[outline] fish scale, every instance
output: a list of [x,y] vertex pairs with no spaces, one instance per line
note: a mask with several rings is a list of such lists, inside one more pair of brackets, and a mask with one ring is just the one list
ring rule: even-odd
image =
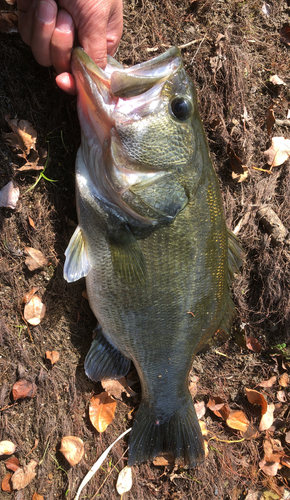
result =
[[78,110],[82,133],[82,142],[76,160],[76,187],[79,224],[67,248],[64,275],[69,282],[85,276],[90,305],[99,323],[94,340],[85,361],[85,371],[92,380],[117,379],[127,374],[133,361],[140,379],[142,396],[129,441],[129,465],[151,460],[161,453],[169,453],[176,464],[194,467],[204,458],[203,439],[188,386],[188,379],[194,356],[218,329],[228,330],[235,312],[229,289],[230,278],[239,266],[240,248],[236,239],[226,228],[219,186],[210,157],[207,142],[198,112],[195,88],[184,70],[179,50],[174,48],[146,63],[124,69],[111,58],[105,72],[98,68],[81,48],[73,51],[72,66],[78,90]]

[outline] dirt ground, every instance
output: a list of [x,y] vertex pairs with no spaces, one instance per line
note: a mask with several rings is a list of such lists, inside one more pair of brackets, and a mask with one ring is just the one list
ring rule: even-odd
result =
[[[173,45],[180,45],[186,69],[196,85],[201,113],[222,192],[228,226],[238,234],[245,252],[244,264],[232,287],[237,314],[231,338],[198,355],[192,372],[199,377],[195,402],[208,402],[210,397],[219,396],[234,410],[243,410],[252,424],[259,427],[261,410],[247,401],[245,388],[258,389],[275,405],[274,422],[268,431],[257,431],[247,439],[208,409],[202,419],[207,425],[208,457],[200,467],[190,470],[145,464],[133,468],[133,487],[123,495],[123,500],[162,499],[237,500],[288,498],[290,470],[282,463],[273,476],[261,469],[265,437],[279,439],[286,455],[290,455],[286,434],[290,428],[288,386],[257,387],[260,382],[289,370],[290,282],[290,252],[286,234],[289,227],[290,192],[289,161],[272,168],[266,163],[264,153],[275,136],[289,137],[287,111],[290,106],[290,80],[289,45],[279,31],[289,23],[290,0],[245,0],[124,0],[124,33],[116,58],[124,64],[130,65],[146,60]],[[88,415],[89,399],[102,388],[85,377],[83,365],[96,322],[84,294],[85,280],[67,285],[63,278],[64,251],[77,224],[74,193],[74,162],[80,139],[75,97],[65,95],[55,84],[53,68],[40,68],[17,33],[0,33],[0,189],[11,180],[20,188],[20,197],[15,210],[0,208],[0,303],[0,440],[10,440],[17,445],[15,455],[23,466],[33,459],[38,463],[35,479],[25,488],[11,493],[0,490],[0,499],[31,500],[35,491],[46,500],[73,499],[85,474],[110,443],[130,426],[136,404],[131,397],[118,402],[115,419],[103,434],[99,434],[90,423]],[[8,145],[4,134],[11,132],[6,117],[28,120],[37,132],[37,147],[47,149],[49,160],[44,175],[54,183],[42,177],[36,186],[28,191],[42,171],[19,171],[25,162],[14,148]],[[81,495],[82,499],[120,499],[115,487],[118,473],[127,463],[127,438],[119,442]],[[39,287],[38,293],[46,307],[46,315],[38,326],[27,326],[23,318],[22,297],[33,287]],[[80,436],[85,443],[85,456],[78,465],[71,468],[59,451],[61,438],[67,435]],[[286,228],[284,236],[277,242],[257,212],[262,207],[271,208],[281,220],[278,230]],[[34,382],[38,389],[33,397],[13,402],[12,387],[19,378]],[[30,271],[25,263],[24,247],[32,247],[43,252],[49,262],[44,268]],[[45,358],[46,351],[58,351],[60,359],[53,367]],[[247,169],[248,177],[238,184],[232,177],[233,167],[240,173]],[[7,474],[4,458],[0,460],[0,481]],[[284,81],[282,85],[271,84],[270,77],[276,74]],[[248,348],[252,336],[256,339],[259,353]],[[270,107],[280,122],[272,125]],[[138,383],[132,387],[138,392]]]

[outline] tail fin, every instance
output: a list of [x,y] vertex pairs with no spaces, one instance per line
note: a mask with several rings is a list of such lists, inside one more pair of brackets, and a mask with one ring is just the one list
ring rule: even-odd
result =
[[204,459],[204,444],[199,424],[191,397],[186,406],[182,405],[168,420],[159,420],[155,410],[142,403],[134,420],[133,427],[129,441],[129,456],[128,465],[131,466],[148,460],[152,460],[160,453],[168,452],[173,455],[176,464],[193,468]]

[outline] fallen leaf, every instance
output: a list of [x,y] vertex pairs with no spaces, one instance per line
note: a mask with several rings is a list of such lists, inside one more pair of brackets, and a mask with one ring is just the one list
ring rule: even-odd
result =
[[22,379],[17,382],[13,385],[12,392],[14,401],[25,398],[26,397],[34,397],[37,389],[37,387],[35,383],[28,381],[24,379]]
[[262,381],[258,384],[260,387],[269,388],[273,386],[276,382],[277,378],[277,376],[273,376],[269,379],[264,381]]
[[113,396],[115,399],[122,400],[122,396],[120,395],[125,392],[127,397],[131,397],[136,395],[135,391],[132,390],[127,383],[127,381],[125,377],[120,378],[122,379],[116,380],[111,379],[109,380],[102,380],[101,382],[103,389],[107,392],[109,396]]
[[260,422],[259,429],[261,431],[268,430],[271,426],[273,424],[274,418],[273,413],[274,415],[275,405],[273,404],[268,404],[267,410],[265,414],[263,414]]
[[12,474],[11,473],[7,473],[4,477],[2,481],[1,486],[2,490],[8,492],[8,493],[12,493],[13,489],[11,481]]
[[220,397],[216,396],[217,397],[210,397],[209,402],[208,400],[207,406],[210,410],[214,412],[215,415],[225,420],[229,417],[230,411],[230,409],[228,405],[224,403],[222,399]]
[[264,152],[264,155],[268,164],[272,167],[280,166],[289,158],[290,154],[290,140],[283,137],[273,137],[271,145],[269,149]]
[[261,352],[261,346],[257,339],[251,336],[248,336],[246,340],[246,345],[248,349],[258,353]]
[[56,351],[46,351],[45,356],[46,354],[46,359],[50,360],[50,361],[52,365],[56,363],[59,359],[59,353]]
[[248,167],[244,165],[243,166],[244,172],[241,174],[237,174],[234,172],[232,172],[232,178],[236,183],[240,183],[247,179],[249,174],[248,173]]
[[261,406],[262,408],[262,415],[264,415],[266,413],[267,409],[267,402],[265,398],[262,394],[255,390],[245,388],[248,401],[252,404],[257,404]]
[[28,256],[25,261],[25,263],[30,271],[33,271],[39,268],[41,268],[47,265],[48,263],[48,259],[46,259],[41,251],[37,250],[32,247],[25,247],[25,252]]
[[18,469],[15,471],[11,479],[12,485],[14,490],[20,490],[24,488],[33,480],[36,475],[35,469],[38,464],[35,460],[31,460],[28,465]]
[[268,462],[264,459],[260,461],[259,466],[260,468],[266,475],[271,476],[275,476],[277,473],[279,467],[279,463],[275,462]]
[[285,436],[285,440],[289,445],[290,443],[290,431],[288,431]]
[[280,462],[281,457],[285,455],[285,453],[279,440],[268,438],[270,439],[265,439],[263,443],[263,450],[264,448],[265,457],[264,457],[267,462]]
[[287,372],[285,372],[280,376],[279,381],[279,385],[282,387],[287,387],[289,383],[289,376]]
[[161,454],[160,454],[153,459],[153,463],[155,466],[159,466],[174,465],[175,463],[174,457],[172,453],[170,452],[165,452]]
[[32,497],[32,500],[44,500],[44,497],[36,492],[35,492]]
[[24,311],[24,317],[27,322],[32,325],[35,326],[39,324],[45,315],[46,309],[45,305],[42,302],[39,296],[35,295],[34,295],[29,302],[25,304]]
[[[10,120],[9,116],[6,116],[5,118],[12,131],[22,140],[13,144],[13,140],[9,143],[17,149],[21,149],[25,155],[29,154],[30,150],[32,149],[36,151],[36,146],[37,134],[35,129],[33,128],[31,123],[26,120],[20,120],[14,119]],[[4,134],[4,137],[6,137],[6,142],[9,142],[8,134]],[[23,145],[20,145],[21,141]]]
[[208,433],[208,431],[206,427],[206,423],[203,421],[199,420],[199,422],[201,430],[203,436],[206,436]]
[[266,122],[268,134],[270,135],[274,124],[276,124],[275,123],[274,104],[272,102],[271,104],[267,110],[266,117]]
[[238,175],[244,174],[245,170],[244,166],[245,167],[240,159],[236,154],[230,143],[228,143],[227,148],[227,154],[229,158],[231,166],[232,169],[235,174],[240,174]]
[[230,414],[226,421],[227,425],[231,428],[245,432],[247,429],[250,423],[247,418],[244,412],[239,410],[238,410],[230,413]]
[[286,402],[287,401],[287,397],[285,391],[281,390],[282,391],[278,391],[276,396],[278,400],[278,401],[282,402]]
[[290,27],[287,25],[280,30],[280,35],[283,41],[288,45],[290,45]]
[[197,393],[197,384],[199,380],[199,377],[197,375],[193,375],[190,377],[189,384],[189,390],[191,394],[192,398],[194,398]]
[[205,403],[206,402],[202,401],[194,404],[195,409],[198,420],[199,420],[204,416],[206,411]]
[[39,289],[39,287],[33,287],[31,290],[24,295],[21,301],[21,304],[25,304],[29,302],[33,296]]
[[4,33],[17,33],[18,31],[18,12],[10,11],[4,12],[6,11],[0,11],[0,31]]
[[84,454],[84,445],[83,441],[79,438],[74,436],[66,436],[62,438],[61,443],[60,452],[63,454],[70,465],[73,466],[79,463],[82,458]]
[[127,492],[132,488],[133,481],[132,480],[132,468],[127,466],[125,466],[120,472],[118,476],[116,487],[117,491],[120,495],[122,495]]
[[117,403],[107,392],[103,392],[100,394],[92,397],[90,401],[89,410],[89,414],[90,420],[93,426],[101,433],[105,431],[108,425],[112,422],[117,404]]
[[205,454],[205,458],[207,458],[209,454],[208,445],[207,441],[204,441],[204,448]]
[[28,221],[31,227],[35,229],[35,224],[33,220],[29,215],[28,217]]
[[281,459],[281,464],[289,468],[290,468],[290,456],[284,455]]
[[258,435],[259,434],[258,430],[256,426],[252,424],[250,424],[246,431],[242,432],[242,437],[247,440],[255,439]]
[[14,457],[11,457],[5,462],[6,468],[10,470],[15,471],[20,467],[20,464],[18,458]]
[[10,455],[14,453],[16,449],[16,445],[13,442],[4,440],[0,442],[0,456],[3,455]]
[[280,78],[279,77],[279,76],[275,74],[276,75],[272,75],[269,80],[271,80],[269,81],[275,85],[286,85],[284,81]]
[[16,209],[17,200],[18,202],[20,192],[18,187],[14,187],[13,181],[11,181],[3,187],[0,191],[0,207],[4,207],[12,209]]

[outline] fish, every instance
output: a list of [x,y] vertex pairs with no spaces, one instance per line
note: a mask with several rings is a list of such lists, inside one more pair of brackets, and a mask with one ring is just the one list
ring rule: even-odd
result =
[[205,455],[203,438],[188,385],[188,380],[194,357],[218,329],[229,330],[236,311],[229,289],[234,275],[240,266],[240,248],[238,240],[227,228],[218,180],[212,162],[202,122],[199,114],[196,90],[183,65],[180,49],[174,47],[148,61],[126,68],[109,55],[105,71],[98,67],[82,48],[76,47],[72,55],[72,71],[76,82],[78,98],[77,105],[81,131],[81,142],[76,161],[76,190],[78,225],[65,252],[64,277],[69,283],[85,277],[90,306],[98,321],[95,337],[85,360],[85,372],[92,381],[121,378],[127,374],[133,362],[140,379],[142,394],[129,439],[128,466],[152,460],[165,452],[176,465],[193,468],[203,460]]

